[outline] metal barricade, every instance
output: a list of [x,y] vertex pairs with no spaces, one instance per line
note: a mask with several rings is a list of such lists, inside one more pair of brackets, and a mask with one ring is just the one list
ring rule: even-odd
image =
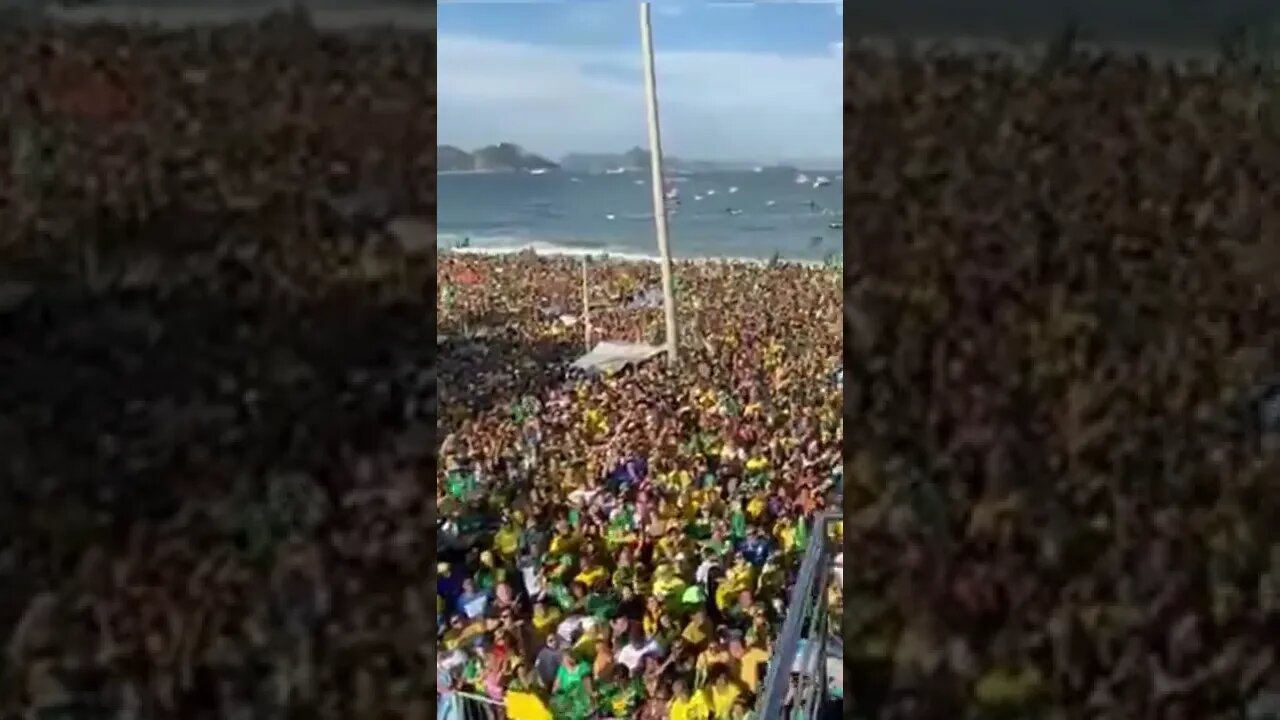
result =
[[504,704],[482,695],[458,691],[451,691],[438,696],[437,720],[505,720],[506,713]]
[[831,536],[831,530],[842,518],[842,509],[838,506],[816,517],[788,604],[789,608],[774,646],[774,650],[756,710],[757,720],[773,720],[822,717],[837,700],[829,672],[828,654],[840,629],[840,620],[830,621],[827,605],[827,588],[838,549]]

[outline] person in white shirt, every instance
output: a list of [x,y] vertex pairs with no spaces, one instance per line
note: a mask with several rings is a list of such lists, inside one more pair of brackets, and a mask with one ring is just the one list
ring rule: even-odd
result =
[[615,660],[633,673],[639,670],[642,666],[645,658],[651,655],[659,657],[662,653],[662,648],[656,641],[651,639],[647,640],[638,634],[633,634],[630,641],[615,653]]

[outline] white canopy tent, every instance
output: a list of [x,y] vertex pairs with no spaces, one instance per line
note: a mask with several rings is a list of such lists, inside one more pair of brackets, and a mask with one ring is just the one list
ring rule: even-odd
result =
[[588,372],[597,372],[605,374],[616,373],[629,365],[642,363],[663,352],[663,347],[640,343],[633,343],[605,341],[596,344],[591,351],[580,357],[572,363],[572,367]]

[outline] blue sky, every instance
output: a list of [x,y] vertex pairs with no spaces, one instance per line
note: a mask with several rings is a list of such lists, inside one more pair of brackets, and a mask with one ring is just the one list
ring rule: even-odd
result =
[[[505,139],[554,158],[570,151],[617,152],[645,143],[645,118],[637,3],[630,0],[579,0],[575,2],[506,3],[447,1],[438,5],[438,141],[470,149]],[[832,2],[715,3],[690,0],[656,0],[653,9],[653,26],[665,152],[691,159],[765,161],[841,157],[842,128],[841,7]]]

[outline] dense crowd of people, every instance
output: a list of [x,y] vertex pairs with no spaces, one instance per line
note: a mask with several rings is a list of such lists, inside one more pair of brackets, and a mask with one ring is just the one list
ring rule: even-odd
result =
[[1037,67],[995,55],[895,57],[851,47],[846,73],[847,368],[846,530],[850,553],[845,632],[848,668],[847,716],[865,718],[1280,718],[1279,605],[1280,554],[1273,442],[1277,413],[1269,383],[1277,360],[1280,312],[1274,280],[1280,183],[1273,91],[1258,72],[1211,63],[1172,65],[1151,58],[1075,53]]
[[[610,377],[565,378],[564,362],[581,353],[576,263],[442,257],[438,297],[435,253],[411,218],[432,213],[433,46],[426,38],[385,30],[343,35],[317,32],[300,16],[280,15],[263,23],[174,31],[138,27],[8,25],[0,32],[4,131],[0,248],[0,441],[0,527],[0,625],[8,629],[0,664],[0,715],[79,718],[422,717],[454,690],[490,696],[524,686],[566,717],[644,710],[654,717],[744,717],[752,707],[812,513],[824,506],[839,468],[839,291],[834,272],[796,267],[688,266],[680,269],[687,351],[678,372],[657,361]],[[593,265],[593,335],[600,339],[654,339],[658,311],[633,305],[632,295],[657,282],[652,265]]]
[[[512,689],[538,694],[558,717],[747,718],[754,707],[815,513],[825,508],[839,485],[841,434],[839,273],[831,269],[786,265],[705,263],[677,266],[683,345],[680,366],[671,370],[660,358],[616,373],[567,374],[563,368],[543,367],[537,379],[478,364],[441,365],[441,426],[454,428],[443,440],[437,477],[437,507],[445,524],[438,583],[443,634],[438,654],[442,686],[499,701]],[[589,309],[583,318],[581,266],[575,259],[449,255],[439,259],[441,331],[506,338],[513,346],[558,346],[567,358],[584,352],[587,339],[660,343],[662,310],[637,302],[659,283],[656,264],[604,262],[588,264]],[[463,328],[468,318],[485,318],[495,324]],[[474,404],[482,385],[485,408]]]
[[582,317],[580,264],[562,258],[441,256],[387,220],[432,212],[433,45],[403,33],[326,34],[286,15],[264,24],[178,32],[108,26],[0,27],[5,172],[0,183],[0,627],[11,628],[0,661],[0,717],[37,709],[49,717],[425,717],[441,697],[531,692],[561,717],[746,718],[754,705],[810,519],[842,484],[849,586],[830,588],[832,608],[845,613],[846,715],[865,718],[1272,718],[1280,716],[1280,541],[1272,482],[1280,408],[1270,387],[1280,316],[1273,279],[1280,187],[1273,92],[1255,72],[1110,55],[1070,56],[1036,68],[994,55],[895,56],[848,47],[845,319],[833,271],[789,265],[689,264],[677,268],[683,362],[669,370],[659,358],[615,374],[572,376],[563,367],[593,339],[658,342],[661,311],[634,301],[658,283],[655,265],[590,262],[591,313]]
[[354,34],[320,33],[299,16],[276,16],[263,23],[173,31],[108,25],[0,26],[0,161],[0,629],[0,716],[84,718],[427,717],[436,699],[431,671],[434,501],[429,492],[434,444],[434,261],[418,236],[388,232],[432,211],[434,187],[434,46],[431,37],[381,29]]

